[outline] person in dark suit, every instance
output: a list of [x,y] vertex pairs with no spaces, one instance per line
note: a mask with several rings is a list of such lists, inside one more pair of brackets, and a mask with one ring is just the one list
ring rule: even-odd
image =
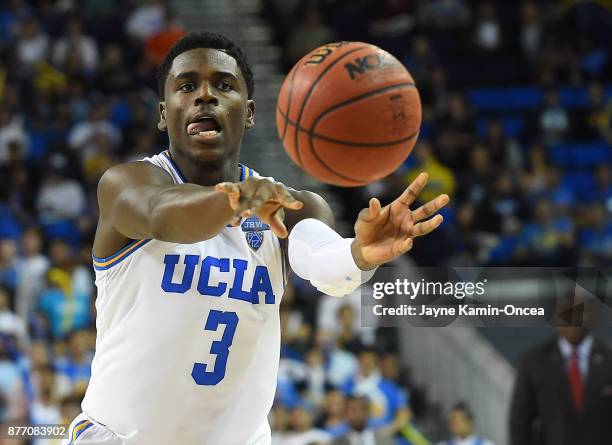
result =
[[520,363],[511,404],[509,428],[510,445],[600,445],[612,443],[612,349],[602,341],[593,336],[589,328],[590,313],[587,306],[575,306],[587,308],[584,312],[584,323],[575,323],[576,316],[572,316],[574,326],[557,326],[558,337],[526,352]]

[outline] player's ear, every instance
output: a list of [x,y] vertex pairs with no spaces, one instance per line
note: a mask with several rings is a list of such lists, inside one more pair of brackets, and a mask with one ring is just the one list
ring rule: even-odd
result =
[[159,109],[160,119],[157,125],[157,128],[161,131],[166,131],[167,127],[166,121],[166,117],[165,102],[159,102]]
[[255,104],[254,100],[247,100],[247,113],[245,125],[245,128],[249,129],[254,127],[255,123],[254,124]]

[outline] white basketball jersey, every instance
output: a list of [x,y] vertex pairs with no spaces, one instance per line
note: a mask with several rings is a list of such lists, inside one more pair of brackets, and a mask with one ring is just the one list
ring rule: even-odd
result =
[[[259,444],[262,437],[269,437],[267,418],[275,393],[280,347],[279,306],[284,288],[284,263],[279,240],[258,218],[249,218],[238,227],[227,227],[212,239],[192,244],[181,244],[152,240],[137,240],[107,259],[94,257],[97,289],[96,351],[92,366],[92,376],[82,406],[86,414],[133,445],[230,445]],[[167,152],[143,160],[163,168],[179,184],[185,180]],[[241,181],[255,172],[241,165]]]

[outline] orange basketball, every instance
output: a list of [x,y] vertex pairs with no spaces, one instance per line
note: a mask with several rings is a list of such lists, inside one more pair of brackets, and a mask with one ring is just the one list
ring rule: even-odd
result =
[[276,113],[277,130],[284,147],[291,159],[310,175],[326,183],[342,186],[361,186],[383,178],[396,170],[410,154],[416,142],[421,122],[421,107],[419,95],[411,75],[399,61],[388,53],[373,45],[357,42],[337,42],[319,47],[301,59],[288,74],[280,90]]

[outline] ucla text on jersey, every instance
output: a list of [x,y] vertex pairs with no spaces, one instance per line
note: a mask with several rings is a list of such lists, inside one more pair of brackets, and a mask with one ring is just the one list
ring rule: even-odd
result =
[[[208,256],[202,259],[199,255],[183,255],[181,260],[185,267],[181,278],[175,277],[175,269],[182,256],[168,254],[164,258],[165,269],[161,283],[161,290],[170,293],[184,293],[193,288],[196,268],[199,264],[199,275],[195,287],[202,296],[219,297],[226,296],[230,298],[253,304],[260,304],[260,292],[264,293],[264,304],[275,304],[276,298],[273,292],[268,270],[266,266],[259,265],[255,267],[252,282],[245,288],[244,277],[249,265],[248,261],[241,259],[219,258]],[[211,272],[212,268],[219,272],[217,283],[211,283]],[[224,281],[225,273],[229,277],[233,276],[232,282]]]

